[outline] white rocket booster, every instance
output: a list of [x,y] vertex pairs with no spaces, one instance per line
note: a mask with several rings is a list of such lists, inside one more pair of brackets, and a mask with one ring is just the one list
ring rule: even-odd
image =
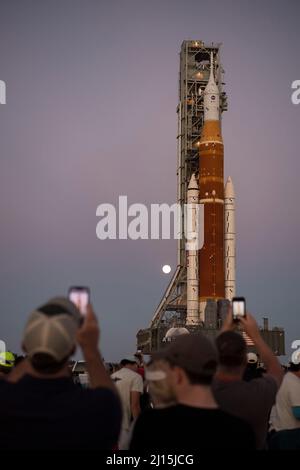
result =
[[188,187],[187,194],[188,211],[187,216],[187,231],[186,235],[187,243],[187,296],[187,312],[186,325],[195,325],[199,324],[199,285],[198,262],[197,227],[197,206],[199,202],[199,190],[197,180],[194,173],[191,177]]
[[235,220],[235,193],[231,177],[229,177],[225,185],[224,198],[225,202],[224,209],[224,242],[225,264],[225,299],[231,300],[235,296],[236,284],[236,271],[235,267],[236,259],[236,243]]

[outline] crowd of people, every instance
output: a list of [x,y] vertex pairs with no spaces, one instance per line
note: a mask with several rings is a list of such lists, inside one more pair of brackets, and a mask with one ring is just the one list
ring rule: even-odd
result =
[[[34,311],[30,316],[25,327],[22,342],[24,357],[17,358],[10,352],[0,353],[0,450],[24,449],[29,450],[129,450],[138,453],[168,451],[198,451],[207,449],[256,450],[300,449],[300,364],[291,363],[286,371],[263,339],[255,319],[248,313],[237,324],[229,311],[219,335],[214,341],[199,333],[182,334],[152,355],[150,361],[145,366],[141,352],[123,359],[117,364],[104,364],[99,348],[99,326],[91,304],[84,319],[74,304],[65,298],[54,298]],[[88,377],[88,385],[82,386],[73,379],[70,361],[77,347],[81,349]],[[242,330],[252,339],[256,352],[248,353]]]

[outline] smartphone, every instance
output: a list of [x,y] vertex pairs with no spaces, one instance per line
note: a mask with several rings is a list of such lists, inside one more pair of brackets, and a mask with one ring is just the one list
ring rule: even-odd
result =
[[237,321],[239,320],[239,317],[245,317],[246,315],[246,305],[245,298],[243,297],[234,297],[232,300],[232,309],[233,319]]
[[77,286],[73,286],[69,288],[69,300],[73,302],[77,307],[82,315],[85,316],[87,312],[87,307],[90,302],[90,289],[87,287]]

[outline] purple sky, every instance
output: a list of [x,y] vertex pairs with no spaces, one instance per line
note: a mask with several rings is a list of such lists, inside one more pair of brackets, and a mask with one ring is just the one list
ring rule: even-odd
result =
[[300,338],[299,306],[300,160],[299,149],[300,107],[291,104],[291,82],[300,78],[299,27],[300,4],[298,0],[206,1],[78,0],[8,1],[0,0],[0,79],[7,83],[7,105],[0,105],[0,165],[1,262],[0,267],[2,306],[0,325],[0,336],[12,350],[18,350],[23,326],[29,311],[53,295],[65,293],[71,284],[89,284],[102,327],[102,349],[106,360],[116,360],[135,351],[135,335],[138,329],[147,326],[170,278],[161,273],[161,266],[166,263],[176,266],[176,243],[171,241],[99,241],[96,237],[96,208],[102,202],[116,203],[120,194],[128,195],[129,203],[173,203],[176,198],[176,142],[179,52],[183,39],[198,39],[223,43],[222,56],[229,107],[223,118],[223,133],[225,148],[225,174],[232,176],[237,196],[237,260],[238,294],[245,295],[249,308],[260,319],[267,314],[272,325],[284,326],[287,334],[286,348],[289,354],[291,341]]

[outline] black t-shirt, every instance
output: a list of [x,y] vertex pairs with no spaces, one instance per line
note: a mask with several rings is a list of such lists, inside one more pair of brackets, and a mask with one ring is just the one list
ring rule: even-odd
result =
[[250,450],[255,449],[255,438],[250,426],[240,419],[230,415],[218,409],[210,409],[198,408],[179,404],[168,408],[147,410],[140,415],[135,425],[130,446],[130,450],[143,451],[186,450],[225,449],[245,449]]
[[47,379],[39,379],[26,375],[18,383],[12,384],[0,379],[0,450],[13,449],[74,449],[79,450],[90,449],[101,450],[105,449],[110,450],[117,443],[121,420],[121,410],[118,397],[113,391],[104,388],[94,389],[84,389],[73,384],[71,378]]

